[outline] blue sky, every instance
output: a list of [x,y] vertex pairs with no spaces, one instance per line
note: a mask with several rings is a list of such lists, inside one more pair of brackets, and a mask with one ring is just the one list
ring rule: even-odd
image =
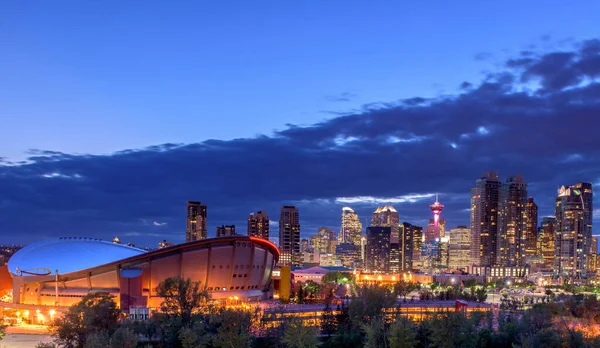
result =
[[493,70],[507,56],[530,46],[560,46],[562,40],[590,38],[597,33],[597,15],[600,4],[594,1],[578,7],[564,1],[532,2],[448,2],[406,3],[386,1],[305,1],[292,3],[279,1],[233,2],[93,1],[29,2],[15,1],[0,4],[0,77],[0,112],[3,120],[0,129],[0,156],[21,160],[29,148],[80,153],[104,153],[170,142],[189,143],[210,139],[231,139],[271,133],[289,123],[306,125],[335,116],[334,112],[348,112],[368,103],[393,101],[401,98],[433,96],[443,93],[454,93],[461,82],[480,79],[485,71]]
[[94,1],[37,2],[13,1],[0,4],[0,234],[5,242],[26,243],[51,236],[90,236],[109,239],[118,234],[122,240],[153,246],[164,238],[180,243],[184,235],[185,200],[198,200],[209,205],[209,236],[217,225],[236,223],[243,233],[247,214],[264,208],[275,224],[281,204],[296,204],[300,210],[303,237],[314,233],[321,225],[339,229],[341,208],[348,204],[365,220],[378,205],[394,203],[403,221],[426,224],[435,192],[439,192],[449,227],[468,224],[469,190],[484,171],[498,171],[503,181],[513,174],[523,174],[543,216],[551,214],[558,186],[583,181],[600,184],[597,129],[600,110],[600,44],[597,20],[600,3],[552,1],[538,2],[429,2],[425,4],[375,1],[232,2]]

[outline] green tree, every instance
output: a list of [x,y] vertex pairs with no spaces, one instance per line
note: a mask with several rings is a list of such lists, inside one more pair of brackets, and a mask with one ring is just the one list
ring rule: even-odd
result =
[[131,329],[125,328],[119,328],[110,336],[110,343],[109,348],[136,348],[138,341],[138,335],[134,333]]
[[305,325],[301,320],[297,318],[293,318],[286,326],[284,336],[282,341],[286,344],[288,348],[315,348],[319,346],[318,331],[314,328],[310,326]]
[[183,348],[193,348],[198,346],[199,344],[199,337],[195,330],[189,327],[184,327],[179,331],[178,338]]
[[199,281],[193,281],[189,278],[185,279],[178,277],[170,277],[160,282],[156,289],[157,295],[163,298],[161,305],[161,311],[168,315],[181,317],[183,327],[190,324],[192,316],[199,313],[206,313],[209,308],[210,295],[205,287],[201,289]]
[[89,334],[86,340],[85,348],[104,348],[109,347],[110,342],[110,338],[109,334],[105,331],[101,331]]
[[340,328],[337,332],[328,342],[327,346],[330,347],[336,348],[357,347],[361,347],[363,343],[363,339],[359,330],[353,330],[346,328]]
[[321,332],[329,337],[336,331],[336,318],[331,307],[329,299],[327,300],[321,316]]
[[102,332],[106,332],[109,336],[116,328],[120,313],[119,309],[113,299],[114,297],[104,292],[99,292],[86,295],[81,301],[74,305],[62,316],[55,320],[50,330],[56,344],[60,346],[68,348],[79,347],[84,347],[88,336],[95,333]]
[[475,292],[475,294],[477,301],[482,303],[486,301],[487,297],[487,293],[486,289],[482,287],[482,288],[477,289]]
[[477,336],[472,334],[477,332],[477,323],[471,318],[462,313],[451,312],[436,314],[431,320],[431,337],[432,347],[444,348],[463,347],[474,347],[477,341]]
[[218,348],[242,348],[249,347],[252,339],[250,334],[251,318],[250,313],[246,311],[225,309],[214,317],[218,317],[217,332],[213,339],[214,346]]
[[362,324],[362,328],[365,334],[365,338],[363,348],[374,348],[385,347],[387,346],[386,337],[385,323],[381,317],[377,317],[367,322]]
[[396,299],[392,292],[382,287],[374,286],[366,286],[359,289],[360,296],[351,300],[349,307],[349,316],[354,325],[359,326],[364,322],[368,322],[381,315],[383,308],[389,308],[393,306],[396,300]]
[[413,322],[403,317],[398,317],[394,322],[390,324],[387,335],[389,343],[389,348],[411,348],[416,347],[417,343],[415,331],[415,326]]

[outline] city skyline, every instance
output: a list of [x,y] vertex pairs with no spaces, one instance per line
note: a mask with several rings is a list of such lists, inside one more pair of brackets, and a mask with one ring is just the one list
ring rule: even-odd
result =
[[[323,226],[340,229],[340,209],[350,206],[364,223],[378,206],[394,205],[402,221],[425,227],[431,215],[430,207],[438,191],[446,230],[470,223],[470,187],[483,172],[494,171],[504,178],[519,174],[528,180],[528,195],[534,197],[539,217],[553,216],[557,188],[577,182],[590,182],[597,191],[600,184],[598,117],[600,113],[600,46],[593,9],[578,10],[557,1],[545,16],[522,17],[536,10],[533,4],[519,4],[520,11],[445,4],[426,11],[423,5],[375,6],[378,20],[364,26],[354,26],[365,12],[363,6],[345,5],[340,13],[334,5],[305,4],[291,12],[279,7],[266,12],[264,3],[246,9],[257,17],[239,16],[216,5],[205,10],[216,12],[210,23],[193,20],[201,5],[146,9],[148,17],[134,17],[124,22],[123,17],[110,15],[92,3],[79,6],[10,4],[0,14],[6,20],[0,35],[7,53],[1,72],[0,114],[5,115],[0,123],[0,229],[4,243],[26,244],[49,237],[86,236],[111,240],[115,237],[142,246],[154,246],[161,240],[183,243],[186,226],[182,208],[187,200],[199,200],[208,207],[206,234],[214,237],[217,225],[235,225],[243,231],[249,212],[268,211],[271,236],[276,236],[278,211],[282,205],[295,205],[302,214],[301,238],[306,238]],[[493,14],[501,19],[493,27],[461,20],[459,14],[485,21]],[[165,34],[145,19],[171,14],[159,27]],[[276,22],[277,30],[265,30],[265,16]],[[80,21],[76,32],[68,28],[73,19]],[[132,36],[120,35],[125,24]],[[600,222],[598,207],[592,224]],[[122,10],[137,13],[132,4]],[[308,15],[301,21],[292,14]],[[443,36],[438,23],[445,22]]]

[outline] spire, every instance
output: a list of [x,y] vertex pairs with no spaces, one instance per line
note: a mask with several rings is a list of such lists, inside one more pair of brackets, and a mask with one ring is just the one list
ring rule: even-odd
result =
[[439,203],[438,200],[438,194],[436,191],[436,201],[434,202]]

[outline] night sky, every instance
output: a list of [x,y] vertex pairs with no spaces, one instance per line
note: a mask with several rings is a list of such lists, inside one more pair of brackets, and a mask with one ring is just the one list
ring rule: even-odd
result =
[[600,44],[597,34],[600,3],[590,2],[577,8],[563,1],[545,2],[544,9],[532,3],[440,3],[436,6],[335,1],[286,4],[279,2],[231,2],[204,8],[198,1],[169,4],[162,2],[74,1],[27,4],[13,1],[0,6],[0,243],[28,243],[44,238],[62,236],[89,236],[153,246],[162,238],[181,243],[185,238],[185,200],[198,200],[208,205],[208,233],[213,236],[217,225],[234,224],[245,234],[248,213],[266,209],[272,221],[271,233],[275,238],[280,205],[299,206],[302,236],[308,236],[324,225],[339,231],[342,206],[352,206],[364,222],[378,205],[394,204],[402,221],[423,225],[431,215],[429,207],[438,191],[448,228],[469,224],[470,188],[485,171],[498,171],[502,181],[515,174],[522,174],[543,216],[552,215],[557,187],[581,181],[592,182],[596,191],[594,223],[600,222]]

